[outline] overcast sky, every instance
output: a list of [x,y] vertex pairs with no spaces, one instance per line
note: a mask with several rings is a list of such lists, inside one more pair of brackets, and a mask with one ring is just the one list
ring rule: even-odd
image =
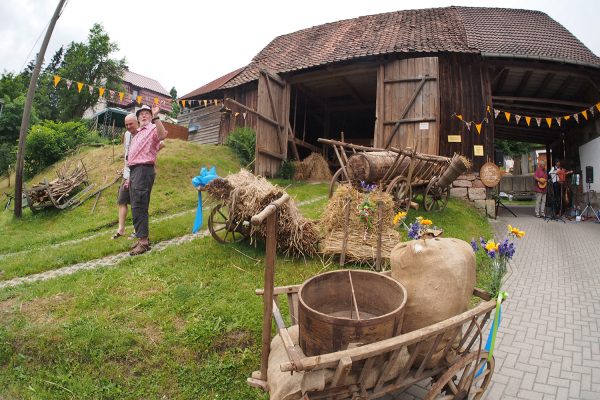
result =
[[[60,46],[75,41],[84,41],[93,23],[98,22],[102,24],[112,40],[118,43],[120,50],[116,57],[125,57],[131,71],[156,79],[168,90],[175,85],[180,96],[250,62],[256,54],[277,36],[324,23],[366,15],[415,8],[443,7],[452,5],[523,8],[543,11],[563,25],[596,54],[600,56],[600,0],[581,0],[461,1],[423,0],[419,1],[363,0],[304,0],[300,1],[270,0],[241,1],[197,0],[146,1],[106,0],[93,2],[88,0],[69,0],[55,28],[45,59],[47,61]],[[19,72],[33,57],[41,45],[43,33],[59,0],[0,0],[0,72],[8,71]]]

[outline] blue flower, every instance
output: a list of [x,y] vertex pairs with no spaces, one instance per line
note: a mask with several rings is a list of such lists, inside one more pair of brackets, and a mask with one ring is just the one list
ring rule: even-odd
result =
[[474,252],[477,252],[479,248],[477,244],[477,243],[474,238],[473,238],[470,243],[472,248]]

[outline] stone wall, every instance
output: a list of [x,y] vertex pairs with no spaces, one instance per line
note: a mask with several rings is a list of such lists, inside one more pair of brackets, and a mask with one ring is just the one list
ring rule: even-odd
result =
[[491,197],[492,193],[491,190],[486,187],[479,178],[479,174],[473,173],[469,173],[460,176],[454,181],[450,190],[450,196],[464,199],[473,202],[475,207],[480,210],[482,214],[486,214],[491,217],[495,218],[495,202]]

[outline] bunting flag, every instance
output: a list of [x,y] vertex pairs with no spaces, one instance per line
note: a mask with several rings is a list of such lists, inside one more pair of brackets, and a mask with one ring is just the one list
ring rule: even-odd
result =
[[536,117],[535,120],[537,123],[538,127],[541,127],[542,118],[540,117]]
[[589,109],[590,112],[592,116],[595,115],[594,106],[591,106]]
[[244,119],[245,121],[247,113],[245,112],[242,113]]
[[207,100],[203,100],[204,107],[207,107],[208,101]]
[[561,126],[561,119],[560,117],[556,117],[555,119],[559,127]]
[[66,82],[67,88],[69,91],[72,84],[72,81],[70,80],[67,80]]
[[141,105],[142,101],[142,96],[138,95],[137,97],[136,95],[136,100],[137,104]]
[[520,120],[522,116],[520,115],[515,114],[515,119],[518,126]]
[[600,103],[599,101],[596,105],[597,110],[600,112]]
[[114,98],[115,92],[114,90],[109,90],[109,98],[112,99]]
[[105,88],[103,87],[99,87],[99,96],[102,97],[104,96]]
[[495,109],[494,110],[494,115],[496,119],[501,111],[496,109]]
[[573,116],[576,122],[579,123],[579,119],[578,114],[573,114]]
[[486,105],[486,111],[487,113],[491,113],[490,108],[492,108],[488,105],[487,107]]
[[234,117],[237,117],[240,113],[239,112],[235,112]]
[[462,121],[463,120],[463,116],[461,114],[457,114],[456,117],[460,120]]
[[80,93],[84,85],[82,82],[77,82],[77,85],[78,93]]
[[122,103],[125,94],[124,92],[119,92],[119,99]]
[[550,117],[546,118],[545,119],[548,125],[548,127],[551,127],[552,122],[552,118]]
[[478,134],[481,134],[482,123],[478,123],[480,124],[475,124],[477,131]]
[[569,115],[562,117],[567,121],[572,117]]
[[585,119],[588,120],[587,111],[588,110],[582,110],[582,112],[581,112]]
[[531,121],[532,117],[526,116],[525,117],[526,123],[529,128]]
[[90,85],[88,85],[88,87],[90,95],[92,95],[94,90],[94,87]]
[[473,122],[468,122],[464,123],[466,124],[468,130],[470,131],[472,123]]
[[54,75],[53,80],[55,89],[59,82],[60,82],[61,78],[60,76]]
[[512,115],[508,112],[504,112],[507,122],[510,122],[510,115]]
[[159,101],[158,97],[154,97],[154,104],[158,104],[159,102]]

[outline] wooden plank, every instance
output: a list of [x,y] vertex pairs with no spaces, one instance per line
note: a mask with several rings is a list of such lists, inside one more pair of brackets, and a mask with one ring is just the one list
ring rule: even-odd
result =
[[274,102],[274,98],[272,93],[270,80],[269,75],[265,70],[261,70],[261,72],[265,77],[266,81],[266,85],[270,107],[272,112],[273,120],[277,122],[276,126],[278,131],[278,136],[280,148],[280,152],[283,153],[284,151],[284,143],[281,142],[286,140],[282,128],[282,122]]
[[263,148],[257,148],[257,151],[262,154],[268,155],[269,156],[280,160],[284,160],[287,159],[287,156],[282,154],[279,154]]
[[347,377],[352,365],[352,360],[348,357],[344,357],[339,360],[331,385],[334,387],[342,385],[345,381],[346,377]]
[[[421,76],[418,76],[409,78],[392,79],[388,79],[384,80],[384,84],[401,83],[421,82],[420,81],[424,78]],[[434,76],[430,76],[425,78],[427,79],[425,80],[436,80],[438,79]]]
[[428,122],[433,122],[437,121],[437,117],[421,117],[417,118],[406,118],[398,120],[386,121],[383,122],[384,125],[407,124],[413,123]]
[[[422,89],[426,81],[423,77],[419,83],[413,94],[409,100],[406,104],[401,112],[399,120],[405,119],[404,118],[413,104],[419,93]],[[390,145],[400,126],[400,123],[397,123],[392,130],[392,132],[386,143],[385,148],[389,148]]]
[[[273,294],[276,295],[287,294],[292,293],[296,293],[298,292],[301,285],[291,285],[287,286],[275,287],[273,290]],[[263,295],[264,293],[264,289],[256,289],[255,292],[256,295]]]

